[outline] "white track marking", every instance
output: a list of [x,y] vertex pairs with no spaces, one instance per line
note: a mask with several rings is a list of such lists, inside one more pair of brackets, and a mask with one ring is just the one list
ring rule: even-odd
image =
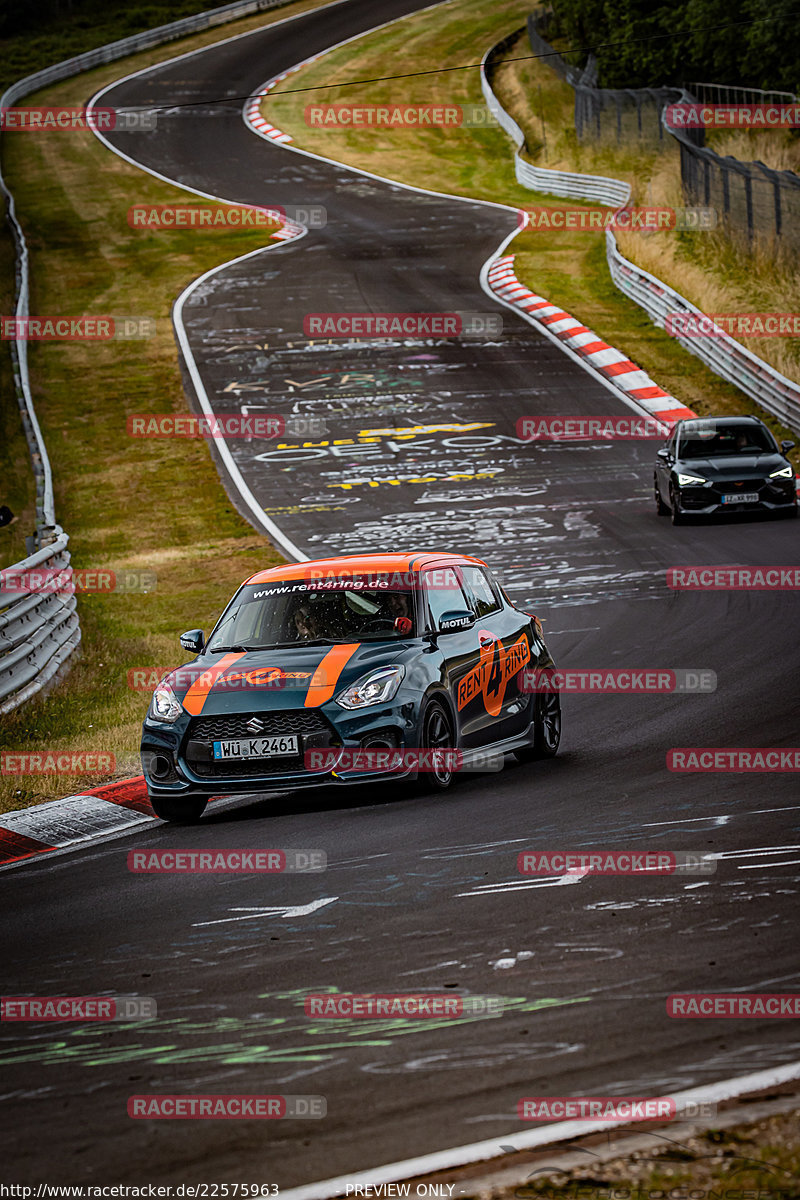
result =
[[295,906],[277,906],[253,908],[231,908],[231,912],[248,914],[241,916],[235,916],[217,920],[194,923],[192,927],[203,927],[225,923],[236,922],[270,916],[279,916],[284,919],[308,915],[327,905],[336,901],[339,897],[328,897],[317,900],[305,905]]
[[469,892],[457,893],[456,897],[478,896],[512,892],[534,888],[561,886],[567,886],[581,883],[589,871],[589,867],[556,877],[548,877],[538,880],[530,880],[510,881],[503,883],[482,885]]
[[[510,1143],[517,1151],[541,1147],[625,1125],[625,1121],[593,1121],[571,1120],[531,1130],[516,1130],[498,1137],[376,1167],[371,1170],[362,1171],[282,1191],[280,1200],[327,1200],[344,1195],[348,1185],[352,1196],[354,1186],[372,1186],[406,1180],[457,1167],[503,1157]],[[688,1103],[717,1103],[800,1079],[800,1061],[672,1094],[679,1108]]]

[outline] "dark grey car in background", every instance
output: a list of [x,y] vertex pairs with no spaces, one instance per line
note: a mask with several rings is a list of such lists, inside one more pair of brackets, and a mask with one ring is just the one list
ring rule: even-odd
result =
[[779,446],[768,427],[755,416],[693,418],[678,422],[666,443],[657,453],[654,476],[655,505],[659,515],[671,514],[673,524],[683,524],[688,516],[751,512],[773,512],[797,517],[796,473],[786,456],[796,443],[784,440]]

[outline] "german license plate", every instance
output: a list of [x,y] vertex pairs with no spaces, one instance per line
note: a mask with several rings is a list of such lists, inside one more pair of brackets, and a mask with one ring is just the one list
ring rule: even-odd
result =
[[282,736],[261,737],[214,741],[213,746],[213,756],[215,760],[231,759],[288,757],[299,753],[299,742],[297,736]]
[[755,503],[759,501],[759,497],[758,493],[743,493],[739,494],[727,494],[722,496],[722,504],[741,503]]

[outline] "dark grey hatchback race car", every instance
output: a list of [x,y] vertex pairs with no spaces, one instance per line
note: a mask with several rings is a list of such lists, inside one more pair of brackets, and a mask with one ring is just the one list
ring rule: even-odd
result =
[[198,655],[192,663],[168,674],[156,688],[143,727],[141,754],[149,797],[157,816],[180,823],[199,819],[210,796],[325,785],[341,785],[413,777],[428,789],[445,790],[458,770],[475,769],[512,751],[519,759],[551,757],[558,751],[561,718],[559,694],[528,689],[526,674],[553,666],[538,619],[515,608],[483,562],[471,557],[426,552],[355,556],[290,564],[266,570],[247,580],[230,602],[207,641],[199,629],[181,636],[182,647]]
[[784,440],[779,447],[768,427],[755,416],[738,417],[697,418],[678,422],[664,447],[658,451],[654,475],[655,505],[659,515],[671,514],[673,525],[683,524],[690,515],[753,512],[771,512],[797,517],[796,472],[785,456],[795,443]]

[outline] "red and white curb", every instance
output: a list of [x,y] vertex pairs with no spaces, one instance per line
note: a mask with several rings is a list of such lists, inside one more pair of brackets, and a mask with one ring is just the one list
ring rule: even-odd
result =
[[151,823],[157,819],[148,801],[144,776],[105,785],[92,790],[21,810],[0,814],[0,868],[15,862],[96,839],[100,836]]
[[254,97],[250,98],[245,106],[244,113],[246,123],[257,132],[277,143],[284,144],[290,143],[294,140],[291,135],[280,130],[266,121],[261,113],[261,104],[265,96],[282,81],[302,67],[317,60],[322,55],[318,54],[293,66],[286,71],[272,78],[258,90]]
[[492,291],[507,303],[518,308],[546,329],[602,377],[603,381],[611,383],[650,415],[667,425],[696,416],[694,412],[659,386],[641,369],[618,350],[609,345],[591,330],[569,314],[543,297],[532,292],[517,279],[513,268],[514,254],[497,258],[488,270],[488,282]]
[[284,72],[271,78],[249,99],[245,105],[243,113],[245,124],[258,134],[277,143],[284,144],[292,143],[293,139],[291,135],[280,130],[266,121],[261,113],[261,105],[264,98],[281,82],[291,75],[320,58],[323,54],[319,53],[294,65]]

